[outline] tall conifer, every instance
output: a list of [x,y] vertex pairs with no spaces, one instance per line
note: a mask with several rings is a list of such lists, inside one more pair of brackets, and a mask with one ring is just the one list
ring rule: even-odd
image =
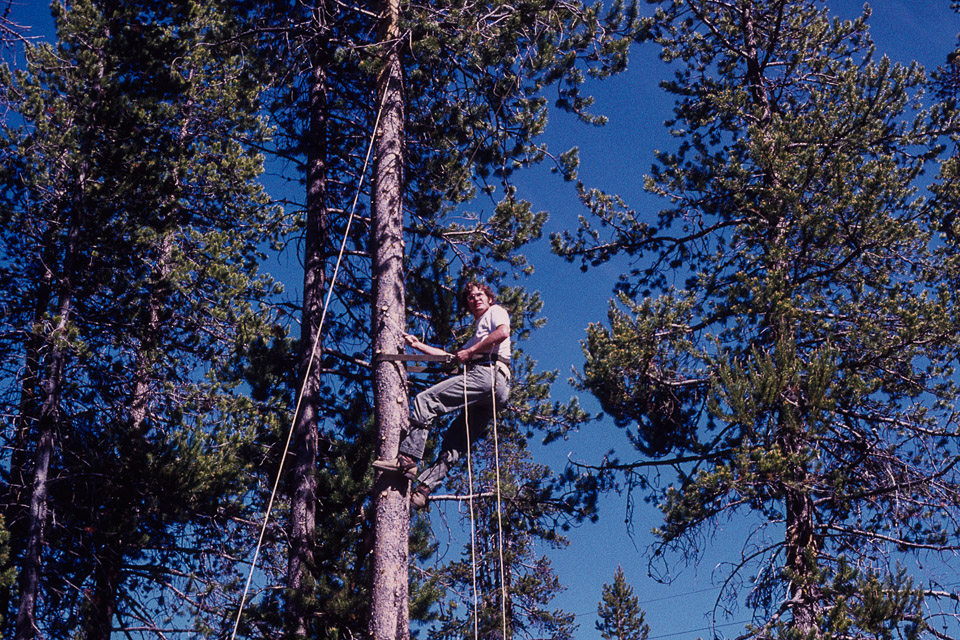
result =
[[958,352],[960,254],[938,234],[945,210],[921,195],[924,172],[935,166],[941,134],[957,130],[950,108],[919,108],[927,83],[922,69],[877,56],[867,29],[868,14],[851,21],[833,20],[821,3],[804,0],[666,2],[650,23],[650,38],[676,70],[663,88],[677,99],[669,128],[678,141],[676,150],[660,153],[645,185],[667,202],[658,216],[646,216],[607,194],[584,189],[584,201],[594,215],[577,233],[555,238],[557,251],[590,267],[620,253],[632,261],[606,323],[589,327],[582,381],[649,460],[619,466],[634,475],[646,467],[676,471],[672,484],[658,487],[655,475],[642,478],[664,512],[653,557],[658,561],[671,551],[699,552],[705,535],[732,518],[754,530],[727,586],[747,582],[755,618],[749,634],[758,637],[874,637],[879,633],[912,636],[924,629],[928,609],[920,602],[944,595],[929,567],[906,573],[896,561],[958,546],[954,522],[960,512],[955,370]]
[[[286,601],[263,606],[265,615],[275,606],[284,609],[290,631],[314,628],[318,634],[362,633],[368,597],[361,571],[368,570],[370,513],[367,493],[355,493],[371,481],[367,422],[371,415],[372,307],[374,285],[369,236],[372,180],[362,184],[365,153],[380,110],[375,90],[385,48],[396,47],[406,89],[403,181],[406,310],[410,329],[451,348],[465,336],[456,316],[456,293],[462,281],[480,272],[494,284],[530,268],[521,254],[525,245],[538,237],[546,217],[521,200],[510,180],[517,167],[551,159],[537,140],[546,123],[547,101],[542,90],[553,83],[561,88],[564,107],[593,122],[580,90],[585,72],[600,76],[622,69],[634,26],[630,14],[617,5],[605,17],[598,7],[500,3],[405,4],[398,27],[401,38],[378,44],[375,17],[368,6],[247,2],[241,4],[258,33],[261,54],[283,62],[266,65],[271,88],[266,104],[281,133],[275,151],[288,166],[287,179],[305,181],[305,196],[287,207],[307,224],[303,257],[306,283],[322,283],[324,294],[355,195],[359,197],[356,221],[346,239],[346,253],[319,346],[320,364],[307,388],[316,389],[312,428],[301,418],[294,436],[295,471],[289,478],[291,555],[313,556],[312,576],[294,575],[309,563],[288,563]],[[523,419],[534,426],[539,418],[576,422],[584,417],[578,409],[551,405],[544,393],[552,376],[532,375],[529,394],[519,402]],[[338,522],[338,527],[318,527],[314,543],[295,531],[307,485],[312,463],[317,477],[317,522]],[[522,333],[535,327],[539,298],[518,292],[513,312]],[[266,365],[251,375],[267,374],[256,386],[280,397],[287,379]],[[315,341],[307,297],[318,297],[306,286],[302,314],[300,353]],[[311,428],[319,430],[319,454],[311,464],[309,448],[297,445],[312,436]],[[284,340],[264,346],[263,354],[283,355],[294,348]],[[575,163],[571,154],[561,168],[572,172]],[[303,613],[320,612],[306,625]]]
[[599,619],[596,623],[596,627],[604,640],[645,640],[649,634],[649,627],[645,621],[645,612],[640,608],[639,599],[633,592],[632,588],[627,583],[621,566],[617,567],[612,585],[604,584],[602,591],[602,601],[598,606],[597,613]]

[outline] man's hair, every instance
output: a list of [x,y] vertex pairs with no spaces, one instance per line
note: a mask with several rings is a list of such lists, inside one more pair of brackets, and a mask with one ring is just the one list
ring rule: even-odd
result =
[[474,280],[470,280],[461,289],[460,301],[463,308],[468,308],[467,301],[467,297],[470,291],[474,289],[478,289],[484,292],[489,298],[491,305],[496,303],[496,298],[492,289],[484,283]]

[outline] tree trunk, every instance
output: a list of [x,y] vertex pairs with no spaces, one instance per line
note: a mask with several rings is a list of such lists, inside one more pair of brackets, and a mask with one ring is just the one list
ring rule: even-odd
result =
[[[310,96],[310,140],[308,153],[304,288],[299,380],[303,381],[300,409],[295,419],[291,448],[294,461],[292,470],[290,540],[287,574],[287,636],[294,638],[308,637],[310,616],[307,591],[314,566],[314,554],[316,519],[319,397],[321,382],[320,356],[322,352],[322,337],[318,335],[327,282],[325,272],[329,231],[327,179],[327,45],[321,41],[313,51]],[[307,371],[312,356],[314,361]]]
[[34,467],[26,527],[26,539],[20,574],[20,598],[16,620],[15,640],[29,640],[36,636],[35,614],[42,567],[42,554],[45,537],[45,527],[48,513],[49,475],[55,447],[55,438],[60,418],[60,406],[66,358],[66,332],[72,311],[72,286],[70,275],[73,271],[79,233],[78,225],[75,220],[70,229],[64,250],[63,269],[58,287],[57,324],[49,339],[49,353],[45,379],[42,384],[42,401],[37,422],[37,442],[34,457]]
[[[46,397],[38,425],[39,436],[36,447],[34,470],[28,515],[26,548],[21,564],[20,587],[20,599],[17,615],[15,640],[28,640],[36,636],[35,615],[42,563],[42,553],[48,508],[47,501],[49,490],[49,471],[53,457],[55,433],[58,411],[57,405],[61,386],[59,377],[52,377],[45,386]],[[62,353],[53,353],[52,376],[62,372]]]
[[[21,391],[19,407],[9,465],[9,478],[3,489],[3,507],[4,523],[10,535],[11,559],[23,556],[28,538],[27,525],[29,519],[28,488],[31,484],[30,471],[30,432],[34,430],[39,421],[41,400],[42,358],[44,339],[40,332],[31,329],[25,348],[25,359],[24,372],[20,386]],[[35,293],[35,303],[32,327],[41,327],[44,316],[48,313],[52,295],[52,273],[45,268]],[[13,599],[13,586],[0,588],[0,612],[9,612]],[[7,629],[3,634],[4,638],[12,635],[12,629]],[[4,619],[5,628],[16,620]]]
[[[786,533],[785,537],[786,567],[790,574],[790,590],[793,627],[800,637],[819,636],[817,622],[820,606],[820,588],[816,577],[818,544],[816,533],[813,500],[808,489],[808,473],[806,467],[797,461],[791,474],[785,478]],[[793,460],[801,460],[804,455],[798,436],[792,434],[784,438],[785,453]]]
[[[384,49],[384,67],[378,80],[378,107],[382,112],[374,153],[372,246],[374,291],[372,320],[374,355],[400,353],[405,325],[405,293],[403,275],[403,251],[402,218],[404,102],[399,52],[399,0],[385,0],[381,7],[381,42]],[[370,631],[373,640],[395,640],[409,638],[408,603],[408,481],[398,474],[381,474],[375,487],[375,534]],[[407,428],[409,419],[405,369],[397,363],[374,360],[375,421],[379,436],[377,452],[380,458],[389,458],[397,455],[401,431]]]
[[90,611],[84,618],[85,636],[86,640],[110,640],[112,632],[112,625],[117,606],[118,594],[122,578],[123,551],[119,550],[115,539],[110,539],[97,546],[97,562],[94,574],[94,582],[90,605]]

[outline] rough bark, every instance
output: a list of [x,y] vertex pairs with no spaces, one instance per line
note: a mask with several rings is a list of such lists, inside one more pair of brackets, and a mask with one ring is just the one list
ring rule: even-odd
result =
[[786,559],[785,566],[790,576],[790,597],[793,629],[804,637],[819,637],[817,619],[820,613],[820,590],[816,579],[818,546],[815,519],[815,508],[809,488],[808,471],[800,461],[804,456],[801,436],[788,435],[782,439],[785,451],[794,462],[792,470],[784,485],[784,497],[786,517],[785,543]]
[[808,493],[795,490],[788,490],[786,498],[788,524],[786,537],[787,565],[794,577],[791,581],[791,596],[793,616],[793,627],[799,633],[805,636],[817,629],[818,602],[817,587],[813,579],[816,551],[812,500]]
[[[399,353],[402,349],[402,336],[405,325],[405,295],[403,275],[403,254],[402,215],[404,108],[398,37],[399,1],[387,0],[381,7],[381,38],[384,49],[384,67],[378,82],[378,106],[382,111],[374,152],[372,248],[374,286],[373,315],[374,354]],[[407,572],[409,516],[407,489],[408,482],[398,474],[381,474],[374,489],[376,504],[370,635],[375,640],[395,640],[409,637]],[[377,361],[374,368],[375,419],[378,432],[377,455],[382,458],[396,457],[401,431],[407,428],[409,419],[405,371],[398,363]]]
[[314,564],[317,486],[319,392],[321,387],[319,357],[322,352],[322,337],[318,335],[327,282],[325,269],[329,230],[327,180],[327,57],[325,43],[319,43],[313,52],[310,94],[310,140],[308,153],[304,288],[299,379],[302,383],[302,397],[294,425],[291,446],[294,461],[292,469],[290,540],[287,574],[287,632],[289,637],[304,638],[308,635],[309,610],[306,590]]
[[[36,636],[35,615],[42,563],[42,551],[45,537],[44,533],[48,513],[49,472],[53,456],[57,414],[56,405],[61,387],[60,379],[52,378],[45,387],[48,394],[38,425],[39,434],[35,456],[34,471],[28,515],[26,548],[21,565],[20,588],[20,599],[17,615],[15,640],[30,640]],[[57,362],[52,365],[55,370],[62,372],[62,366]],[[58,354],[54,356],[57,361],[61,360]]]
[[[29,520],[28,491],[31,484],[30,471],[30,432],[34,430],[39,420],[41,396],[43,336],[37,331],[29,331],[25,349],[24,372],[20,386],[20,400],[13,441],[8,482],[3,488],[5,523],[11,535],[11,558],[20,557],[24,552],[27,539],[27,524]],[[52,297],[52,274],[49,269],[44,269],[36,290],[32,327],[40,327],[47,311]],[[0,588],[0,611],[9,612],[13,599],[13,586]]]

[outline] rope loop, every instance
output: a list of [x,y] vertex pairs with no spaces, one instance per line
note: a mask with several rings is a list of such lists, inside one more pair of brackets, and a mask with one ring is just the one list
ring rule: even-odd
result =
[[[497,364],[494,360],[489,366],[491,385],[490,384],[494,443],[494,461],[496,488],[499,566],[501,593],[501,607],[502,637],[507,640],[507,615],[506,611],[507,591],[505,576],[505,570],[502,515],[502,506],[496,395],[496,386]],[[467,447],[467,461],[471,531],[471,548],[474,606],[474,636],[476,640],[479,635],[479,613],[477,579],[476,538],[476,521],[473,502],[474,494],[471,442],[468,409],[469,405],[467,391],[467,369],[465,364],[463,370],[463,392],[464,402],[463,413]]]
[[505,565],[504,561],[501,486],[497,415],[496,388],[496,362],[490,364],[491,380],[491,397],[494,444],[494,456],[496,479],[497,512],[498,532],[498,546],[500,569],[501,599],[502,638],[507,639],[507,618],[506,609],[507,591],[505,577]]

